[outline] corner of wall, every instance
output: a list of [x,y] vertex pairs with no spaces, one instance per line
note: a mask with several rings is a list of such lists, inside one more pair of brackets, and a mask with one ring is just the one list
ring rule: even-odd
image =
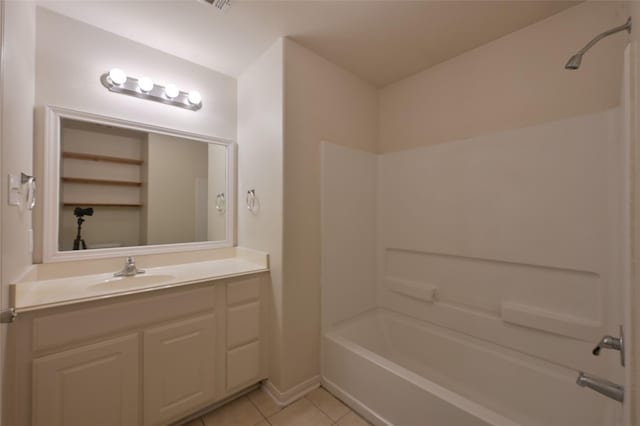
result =
[[368,152],[376,152],[377,146],[378,94],[376,88],[306,47],[290,39],[284,39],[284,46],[284,125],[284,171],[283,286],[283,311],[286,327],[284,333],[288,367],[284,389],[291,388],[318,374],[320,369],[321,277],[320,172],[320,143],[325,141]]
[[278,40],[241,74],[238,81],[238,191],[240,204],[244,201],[244,194],[251,189],[256,191],[259,209],[254,213],[242,207],[238,209],[238,245],[269,252],[271,276],[270,315],[271,343],[269,349],[269,379],[278,389],[283,389],[283,332],[283,281],[282,274],[283,252],[283,214],[284,98],[283,64],[284,44],[282,38]]

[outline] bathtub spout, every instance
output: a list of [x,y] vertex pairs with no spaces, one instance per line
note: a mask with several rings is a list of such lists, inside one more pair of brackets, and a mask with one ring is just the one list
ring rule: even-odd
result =
[[603,395],[622,403],[624,399],[624,387],[612,382],[599,378],[587,375],[582,372],[580,372],[576,382],[580,387],[587,387]]

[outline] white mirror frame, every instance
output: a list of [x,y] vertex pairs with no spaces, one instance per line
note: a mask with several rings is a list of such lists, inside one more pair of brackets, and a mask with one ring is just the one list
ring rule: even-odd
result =
[[[104,258],[148,254],[179,252],[226,247],[232,247],[234,242],[235,196],[236,186],[235,177],[236,145],[233,140],[176,130],[110,117],[53,106],[47,106],[45,110],[45,129],[43,153],[43,174],[41,180],[43,206],[42,235],[43,262],[47,263],[54,262]],[[220,145],[226,148],[226,240],[126,247],[70,251],[59,251],[60,169],[61,123],[62,119],[69,119],[182,138]]]

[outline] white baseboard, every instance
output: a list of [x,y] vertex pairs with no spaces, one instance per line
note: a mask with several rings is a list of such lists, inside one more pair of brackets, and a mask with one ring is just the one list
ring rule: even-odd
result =
[[320,376],[315,376],[283,392],[278,389],[271,381],[267,380],[263,383],[263,388],[266,392],[278,405],[283,406],[287,405],[297,400],[320,386]]
[[370,408],[329,380],[322,376],[321,381],[322,386],[326,388],[329,392],[341,400],[354,411],[359,414],[375,426],[393,426],[393,424],[387,421]]

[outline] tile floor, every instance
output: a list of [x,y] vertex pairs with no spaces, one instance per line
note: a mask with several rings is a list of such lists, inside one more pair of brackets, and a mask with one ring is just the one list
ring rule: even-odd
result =
[[368,426],[367,422],[324,389],[318,388],[300,399],[285,407],[280,407],[261,389],[256,390],[184,425],[185,426],[323,426]]

